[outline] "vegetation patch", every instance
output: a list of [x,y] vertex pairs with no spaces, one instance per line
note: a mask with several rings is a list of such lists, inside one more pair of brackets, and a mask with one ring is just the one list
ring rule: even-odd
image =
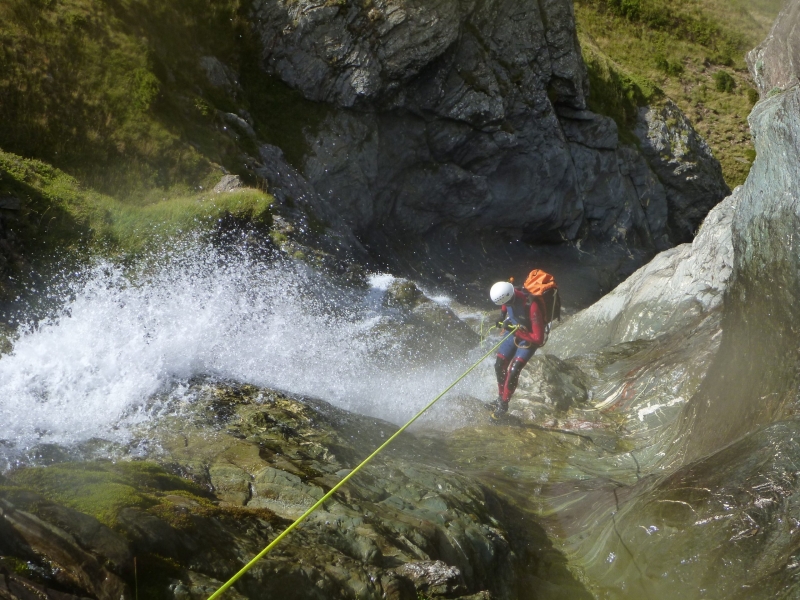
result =
[[99,251],[131,255],[142,251],[149,245],[167,240],[181,233],[211,227],[227,216],[269,227],[272,221],[271,210],[273,197],[257,189],[243,188],[232,192],[216,193],[206,191],[168,196],[147,204],[131,204],[83,187],[75,178],[45,163],[0,151],[0,194],[17,197],[21,206],[18,217],[12,228],[29,253],[40,255],[61,251]]
[[718,92],[722,92],[733,93],[736,87],[736,81],[731,74],[724,70],[721,70],[714,73],[713,79],[715,84],[715,87]]
[[134,507],[146,510],[156,508],[160,503],[155,494],[161,492],[188,492],[200,501],[204,500],[204,492],[186,480],[169,474],[156,464],[143,462],[85,462],[81,463],[67,463],[45,467],[25,468],[10,474],[9,479],[16,487],[36,492],[45,498],[94,517],[99,521],[111,527],[116,527],[119,511],[127,507]]
[[[215,184],[225,168],[256,183],[241,150],[252,154],[257,150],[254,141],[227,123],[225,113],[249,114],[260,138],[285,148],[288,159],[297,163],[306,151],[303,132],[315,128],[326,113],[322,105],[307,101],[285,85],[264,75],[258,66],[261,47],[248,22],[251,0],[8,0],[0,3],[0,148],[27,158],[36,158],[60,168],[91,188],[126,202],[150,202],[177,188],[182,193]],[[211,82],[208,65],[224,72],[223,82]]]
[[757,97],[744,60],[745,54],[764,39],[781,7],[781,0],[576,0],[575,7],[579,35],[590,76],[590,105],[592,109],[612,117],[621,125],[627,122],[632,109],[643,97],[634,89],[635,85],[645,92],[651,86],[676,103],[708,142],[716,158],[721,162],[725,179],[731,188],[744,182],[750,169],[753,144],[746,119]]
[[590,86],[589,108],[594,112],[612,117],[618,125],[620,138],[624,142],[631,144],[638,141],[633,132],[636,122],[639,108],[654,103],[663,98],[663,92],[649,79],[628,73],[591,43],[583,43],[583,57],[588,71]]

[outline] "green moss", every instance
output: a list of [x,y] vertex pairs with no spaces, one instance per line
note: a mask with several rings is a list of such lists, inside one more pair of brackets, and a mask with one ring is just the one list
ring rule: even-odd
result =
[[36,492],[48,500],[59,503],[94,517],[106,525],[115,527],[120,510],[127,507],[134,507],[153,512],[159,515],[166,514],[167,510],[160,499],[160,493],[185,494],[199,505],[207,501],[202,490],[188,481],[170,474],[156,464],[143,462],[89,462],[85,463],[67,463],[44,467],[22,469],[11,474],[8,479],[16,486],[4,492],[26,490]]
[[117,516],[120,510],[126,507],[148,508],[154,504],[153,500],[142,494],[122,477],[102,465],[88,463],[59,465],[43,468],[22,469],[11,476],[12,481],[20,486],[37,492],[46,498],[97,518],[100,522],[113,527],[116,523]]
[[84,188],[75,179],[61,171],[39,161],[27,159],[0,151],[0,192],[18,197],[22,200],[21,218],[15,227],[27,250],[37,254],[48,250],[92,249],[129,254],[140,252],[150,245],[164,241],[182,233],[210,228],[222,218],[229,216],[268,228],[272,224],[271,207],[274,198],[262,192],[248,188],[218,194],[207,192],[164,197],[146,204],[129,204]]
[[778,87],[773,87],[768,93],[766,97],[771,98],[780,94],[784,91],[782,88]]

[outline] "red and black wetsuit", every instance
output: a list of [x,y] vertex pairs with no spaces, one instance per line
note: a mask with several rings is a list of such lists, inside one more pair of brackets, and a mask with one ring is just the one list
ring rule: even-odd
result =
[[511,301],[501,307],[503,321],[519,326],[514,335],[505,341],[499,349],[495,366],[500,400],[507,403],[510,399],[517,387],[521,371],[539,347],[543,345],[545,338],[545,326],[543,309],[540,303],[534,297],[519,290],[515,290],[515,296]]

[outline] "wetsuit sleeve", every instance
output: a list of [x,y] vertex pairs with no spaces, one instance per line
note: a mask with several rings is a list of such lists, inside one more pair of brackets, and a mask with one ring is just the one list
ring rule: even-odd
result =
[[542,309],[538,301],[533,301],[530,306],[530,313],[531,331],[517,331],[516,336],[521,339],[530,342],[538,347],[542,346],[544,342],[545,330],[544,317],[542,313]]

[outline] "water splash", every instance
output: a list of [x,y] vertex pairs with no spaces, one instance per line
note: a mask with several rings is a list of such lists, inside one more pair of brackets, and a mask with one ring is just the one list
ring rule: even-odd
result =
[[[48,318],[22,326],[11,353],[0,358],[0,441],[15,454],[41,443],[74,444],[95,437],[124,441],[130,426],[150,418],[155,410],[152,399],[197,375],[210,376],[316,396],[348,409],[402,423],[458,375],[473,356],[466,347],[460,356],[441,355],[435,338],[404,337],[398,314],[382,306],[382,298],[391,276],[376,276],[367,290],[338,286],[300,262],[261,258],[260,253],[244,247],[224,251],[205,245],[196,244],[143,261],[133,268],[102,261],[79,274],[70,274],[70,283],[61,287],[62,304]],[[475,377],[467,384],[473,393],[487,395],[485,378]],[[439,411],[440,420],[453,422],[447,411]]]

